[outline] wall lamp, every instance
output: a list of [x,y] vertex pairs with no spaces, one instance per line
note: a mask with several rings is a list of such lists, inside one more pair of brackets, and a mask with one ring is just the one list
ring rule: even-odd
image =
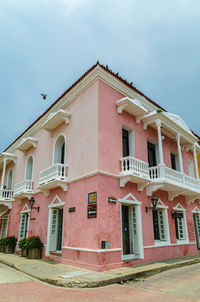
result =
[[32,196],[29,200],[29,202],[31,209],[37,209],[38,213],[40,209],[39,205],[38,207],[33,207],[33,205],[35,201],[34,197]]
[[145,207],[146,213],[149,211],[157,209],[156,208],[158,203],[158,199],[156,195],[157,194],[153,194],[153,198],[152,196],[151,201],[152,206],[150,207]]

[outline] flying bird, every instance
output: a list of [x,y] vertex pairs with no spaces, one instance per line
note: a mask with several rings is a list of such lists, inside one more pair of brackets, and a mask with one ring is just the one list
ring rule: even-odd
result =
[[45,94],[41,93],[41,95],[43,98],[45,100],[47,96],[47,94]]

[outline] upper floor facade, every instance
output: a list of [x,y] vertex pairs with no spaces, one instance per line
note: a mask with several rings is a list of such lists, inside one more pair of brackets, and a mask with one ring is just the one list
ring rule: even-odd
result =
[[182,194],[188,203],[200,197],[200,182],[198,176],[196,155],[199,150],[198,139],[179,116],[167,112],[125,81],[111,72],[103,66],[97,63],[82,77],[73,85],[35,122],[0,155],[0,203],[2,211],[6,206],[11,208],[14,200],[21,200],[43,191],[46,196],[55,188],[59,187],[66,192],[71,182],[99,173],[119,178],[119,187],[125,187],[128,182],[136,183],[139,191],[146,190],[147,196],[151,196],[157,189],[167,191],[169,201]]

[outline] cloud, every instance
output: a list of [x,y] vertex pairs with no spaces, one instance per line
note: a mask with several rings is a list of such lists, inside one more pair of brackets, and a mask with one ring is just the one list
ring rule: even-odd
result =
[[[1,75],[1,96],[0,103],[1,109],[0,129],[9,129],[9,133],[1,132],[1,150],[16,138],[16,133],[19,133],[39,116],[46,107],[50,105],[53,101],[98,59],[129,81],[133,82],[135,86],[168,110],[179,114],[194,130],[198,131],[199,123],[197,113],[195,112],[199,96],[200,63],[199,59],[200,45],[198,38],[200,34],[200,3],[196,0],[170,0],[166,1],[154,0],[114,0],[16,0],[0,0],[0,34],[1,44],[0,53]],[[40,92],[47,92],[48,98],[46,103],[41,103]]]
[[89,1],[87,0],[61,0],[61,4],[62,4],[65,11],[65,15],[67,16],[77,11],[78,10],[80,10],[84,5],[85,4]]

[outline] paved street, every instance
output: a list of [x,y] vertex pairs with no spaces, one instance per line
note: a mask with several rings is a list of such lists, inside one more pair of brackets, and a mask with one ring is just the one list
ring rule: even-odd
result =
[[141,279],[136,282],[129,282],[122,284],[117,284],[100,288],[92,289],[70,289],[60,288],[46,284],[4,265],[0,265],[0,302],[28,302],[47,302],[56,301],[58,302],[69,301],[73,302],[78,301],[96,302],[103,301],[132,301],[143,301],[154,302],[158,300],[163,302],[174,301],[181,302],[188,301],[186,302],[200,301],[200,264],[193,265],[164,272],[146,279]]

